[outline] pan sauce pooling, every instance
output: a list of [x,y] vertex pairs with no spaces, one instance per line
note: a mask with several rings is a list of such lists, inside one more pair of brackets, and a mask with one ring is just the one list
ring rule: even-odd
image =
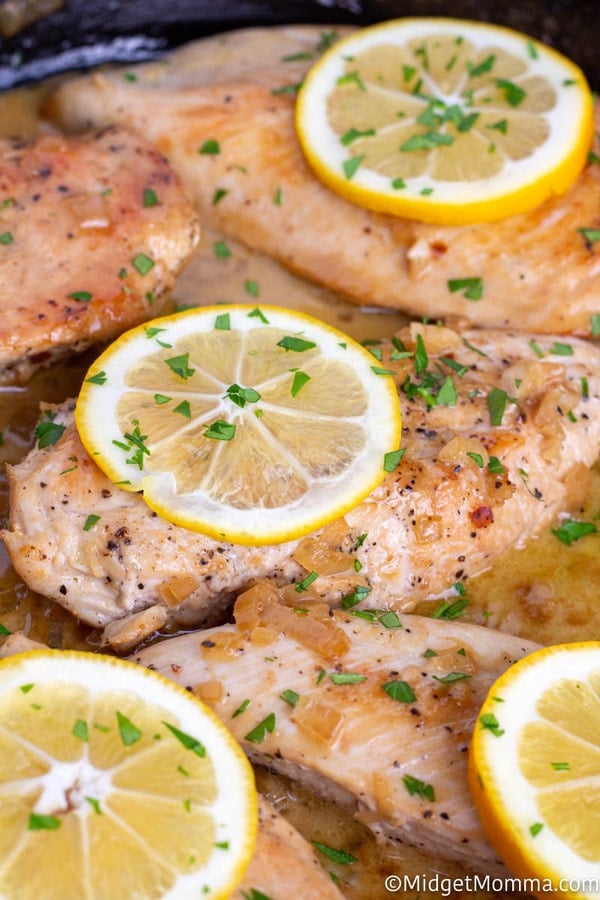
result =
[[[508,551],[489,572],[468,583],[468,603],[463,618],[467,621],[489,625],[545,643],[598,637],[600,620],[597,599],[600,582],[600,537],[592,535],[567,547],[549,531],[522,551]],[[249,254],[231,240],[223,242],[219,235],[205,233],[199,252],[176,286],[176,303],[215,302],[247,302],[250,291],[266,303],[281,303],[284,295],[290,305],[303,308],[362,339],[392,334],[403,321],[397,314],[368,312],[348,307],[324,289],[314,287],[288,275],[264,257]],[[402,847],[396,847],[393,855],[382,859],[363,830],[333,807],[317,803],[297,786],[261,772],[259,782],[305,832],[330,846],[342,847],[360,858],[361,864],[336,869],[348,897],[389,897],[383,886],[384,873],[401,869],[414,874],[437,871],[460,874],[452,865],[442,866]],[[4,436],[0,460],[14,462],[23,456],[30,444],[38,400],[59,401],[73,392],[86,367],[64,365],[39,376],[25,389],[4,390],[0,400],[0,428]],[[3,573],[0,585],[0,620],[9,630],[30,629],[30,635],[58,646],[83,646],[89,635],[49,602],[35,597],[19,583],[4,558]],[[0,127],[7,132],[37,130],[35,110],[38,95],[27,91],[0,99]],[[577,517],[591,521],[600,509],[600,469],[596,466],[582,511]],[[253,37],[247,47],[248,58],[261,56]],[[227,47],[221,46],[221,65],[228,66]],[[431,613],[431,604],[424,603],[419,611]],[[6,515],[4,483],[2,516]],[[231,255],[222,252],[225,245]]]

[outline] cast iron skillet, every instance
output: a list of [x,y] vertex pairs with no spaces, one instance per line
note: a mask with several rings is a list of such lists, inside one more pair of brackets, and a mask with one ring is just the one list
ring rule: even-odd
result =
[[[409,15],[444,15],[489,21],[510,26],[553,45],[578,63],[585,72],[593,89],[600,90],[600,19],[597,0],[454,0],[352,0],[65,0],[62,8],[8,39],[0,40],[0,90],[26,83],[69,69],[84,68],[104,62],[132,62],[151,59],[184,42],[220,31],[248,26],[305,22],[364,25],[383,19]],[[0,8],[12,0],[0,0]]]

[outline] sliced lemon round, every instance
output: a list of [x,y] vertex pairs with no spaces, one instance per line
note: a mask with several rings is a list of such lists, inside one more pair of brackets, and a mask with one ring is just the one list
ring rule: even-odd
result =
[[296,129],[305,157],[320,179],[351,202],[375,210],[435,223],[462,224],[496,220],[534,208],[550,196],[561,194],[574,182],[586,162],[593,134],[592,96],[583,73],[573,62],[549,47],[521,33],[491,24],[443,18],[407,18],[388,21],[356,31],[333,45],[310,70],[300,90],[296,108]]
[[273,307],[235,305],[199,308],[152,321],[121,335],[91,366],[76,404],[76,421],[81,438],[91,456],[116,484],[143,493],[146,502],[165,519],[223,540],[249,544],[278,543],[312,531],[358,504],[383,479],[386,454],[398,452],[401,430],[400,408],[393,377],[360,345],[337,330],[305,314]]
[[156,898],[228,898],[241,879],[252,854],[257,830],[257,801],[252,770],[239,745],[211,711],[189,693],[158,674],[116,658],[77,651],[33,651],[0,661],[0,896],[9,900],[76,900],[152,900]]
[[472,793],[488,838],[517,878],[531,880],[520,889],[545,898],[552,889],[572,898],[596,897],[600,896],[600,641],[552,646],[533,653],[509,668],[493,685],[478,716],[470,748],[469,775]]

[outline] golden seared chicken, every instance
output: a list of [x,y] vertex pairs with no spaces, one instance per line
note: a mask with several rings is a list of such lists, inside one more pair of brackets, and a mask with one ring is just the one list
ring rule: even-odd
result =
[[331,877],[320,864],[312,847],[289,822],[280,815],[269,802],[259,795],[259,826],[255,851],[241,884],[232,896],[232,900],[244,900],[250,897],[295,898],[303,900],[343,900],[343,896],[335,885]]
[[85,622],[105,630],[105,639],[116,649],[124,652],[164,625],[187,627],[218,623],[235,594],[259,577],[278,583],[300,582],[311,573],[312,587],[333,603],[342,599],[358,608],[412,609],[422,599],[456,595],[467,579],[487,569],[504,549],[520,545],[581,503],[589,482],[589,470],[600,453],[600,349],[589,342],[489,331],[456,332],[446,328],[415,323],[373,348],[375,366],[394,372],[403,413],[402,460],[375,491],[340,520],[307,537],[285,544],[256,547],[220,542],[165,521],[150,510],[140,494],[125,491],[109,481],[83,449],[73,422],[72,403],[43,412],[44,432],[53,431],[54,445],[34,448],[22,462],[7,469],[10,488],[10,529],[1,533],[16,571],[32,589],[57,601]]
[[272,585],[261,583],[239,596],[235,608],[236,623],[169,639],[140,651],[131,658],[177,681],[207,702],[238,738],[251,759],[310,785],[313,789],[346,804],[377,834],[414,845],[434,857],[454,860],[484,872],[500,874],[503,868],[483,835],[466,781],[467,749],[478,710],[494,679],[512,663],[538,646],[479,626],[409,615],[393,621],[376,617],[370,622],[300,595],[280,595]]
[[38,366],[112,337],[131,326],[160,313],[179,272],[199,240],[198,218],[175,174],[153,145],[121,127],[111,127],[85,137],[43,136],[31,142],[2,138],[0,144],[0,381],[25,380]]
[[[56,124],[70,131],[117,122],[138,129],[166,155],[192,194],[205,225],[266,253],[294,271],[359,303],[400,309],[418,317],[462,316],[476,326],[525,329],[537,332],[590,335],[592,318],[600,312],[600,259],[597,246],[586,237],[600,222],[600,166],[592,159],[570,191],[531,212],[490,224],[456,227],[428,225],[366,211],[333,194],[316,179],[303,158],[294,130],[294,91],[324,37],[317,27],[240,31],[191,44],[160,63],[136,67],[134,81],[121,70],[76,78],[63,84],[48,102],[47,113]],[[456,282],[477,283],[477,300],[456,287]]]

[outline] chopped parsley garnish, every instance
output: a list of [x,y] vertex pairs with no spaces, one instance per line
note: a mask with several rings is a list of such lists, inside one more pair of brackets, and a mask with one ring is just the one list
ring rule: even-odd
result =
[[437,681],[444,684],[450,684],[454,682],[463,680],[468,679],[472,677],[470,674],[458,672],[451,672],[443,676],[432,675],[432,678]]
[[100,515],[91,514],[87,516],[83,529],[86,532],[91,530],[96,523],[100,520]]
[[105,384],[107,380],[107,374],[103,370],[85,379],[86,383],[101,385]]
[[254,280],[248,279],[244,283],[244,289],[247,294],[255,298],[258,298],[260,294],[260,288],[258,282]]
[[138,273],[143,276],[147,275],[155,265],[155,262],[150,257],[143,253],[140,253],[131,260],[132,264]]
[[236,429],[236,425],[222,420],[216,420],[207,427],[203,433],[203,436],[208,438],[217,440],[230,441],[235,437]]
[[0,624],[0,636],[6,636],[11,634],[12,632],[5,626],[1,623]]
[[191,419],[191,411],[190,402],[187,400],[182,400],[172,411],[181,415],[188,420]]
[[230,330],[231,326],[230,313],[223,313],[216,316],[215,321],[214,328],[217,330]]
[[211,203],[215,206],[230,192],[227,190],[222,188],[218,188],[214,191]]
[[271,713],[260,722],[245,736],[245,740],[257,744],[262,743],[265,739],[268,733],[273,733],[275,726],[275,713]]
[[555,341],[549,349],[549,353],[556,355],[566,356],[570,356],[574,355],[574,351],[572,345],[563,342]]
[[199,154],[204,155],[218,155],[220,152],[220,145],[218,141],[214,139],[207,139],[201,146],[198,151]]
[[504,94],[504,96],[508,104],[514,107],[518,106],[523,102],[527,95],[525,91],[513,82],[506,79],[499,79],[496,81],[496,85]]
[[0,234],[0,245],[8,245],[13,243],[14,239],[13,235],[10,231],[6,231]]
[[435,793],[433,785],[425,782],[413,776],[405,775],[402,780],[408,792],[412,796],[419,796],[432,802],[435,801]]
[[77,719],[73,727],[72,732],[73,735],[83,742],[88,742],[89,738],[88,726],[86,722],[81,719]]
[[390,610],[379,616],[378,620],[380,624],[387,629],[402,628],[401,622],[397,614],[392,610]]
[[27,828],[32,831],[41,830],[55,830],[61,827],[62,823],[60,819],[56,817],[34,813],[30,813]]
[[313,570],[302,580],[295,584],[295,591],[299,593],[306,591],[311,584],[318,578],[318,573]]
[[66,426],[56,422],[55,423],[56,413],[50,410],[46,410],[42,414],[39,421],[34,430],[34,435],[37,440],[37,445],[40,450],[56,444],[65,431]]
[[356,156],[346,160],[345,159],[342,166],[345,177],[350,181],[364,160],[364,156],[360,156]]
[[242,387],[236,383],[234,383],[227,388],[224,398],[228,398],[238,406],[243,409],[247,402],[254,403],[258,402],[261,398],[260,393],[253,388],[246,388]]
[[532,837],[536,836],[540,833],[544,826],[542,822],[536,822],[529,827],[529,831]]
[[296,692],[290,689],[286,689],[279,695],[283,700],[293,707],[295,706],[300,698],[300,695]]
[[404,703],[411,703],[416,700],[416,696],[408,683],[402,680],[393,680],[383,684],[382,688],[388,695],[393,700]]
[[454,279],[448,280],[447,285],[450,292],[462,291],[465,298],[476,302],[482,298],[484,291],[483,279],[480,277],[468,277],[470,278]]
[[231,257],[232,253],[224,240],[220,240],[215,242],[213,246],[214,252],[216,257],[220,259],[226,259]]
[[86,796],[85,799],[90,805],[96,814],[102,814],[102,812],[99,799],[90,796]]
[[587,244],[591,244],[600,241],[600,228],[587,228],[578,228],[577,232],[582,235]]
[[358,673],[344,672],[334,672],[330,674],[330,678],[333,684],[338,685],[361,683],[367,680],[367,677]]
[[69,299],[73,299],[77,301],[89,303],[92,299],[92,293],[85,291],[75,291],[67,295]]
[[371,591],[371,588],[363,585],[357,585],[353,591],[343,597],[341,601],[342,609],[346,610],[350,609],[365,600],[368,595]]
[[269,320],[260,309],[257,307],[248,313],[248,317],[254,318],[258,318],[263,324],[269,324]]
[[394,451],[390,451],[384,454],[383,469],[387,472],[393,472],[397,467],[404,456],[407,448],[400,448]]
[[468,605],[469,601],[466,597],[461,597],[454,601],[447,600],[442,602],[438,608],[432,613],[432,618],[440,618],[448,620],[452,620],[460,617],[463,613]]
[[185,380],[191,377],[196,370],[189,365],[189,352],[163,360],[171,370],[175,374]]
[[143,207],[148,208],[155,206],[159,204],[158,198],[156,192],[151,188],[146,188],[143,193]]
[[494,736],[499,737],[504,733],[504,729],[501,728],[495,714],[487,713],[480,716],[480,722],[483,728],[490,731]]
[[289,335],[283,337],[281,340],[277,342],[277,346],[287,351],[300,352],[304,352],[317,346],[315,342],[294,336]]
[[332,848],[327,845],[313,839],[312,843],[316,850],[331,860],[341,865],[351,864],[357,861],[357,857],[346,851]]
[[494,474],[503,474],[507,471],[504,466],[496,456],[489,456],[488,469]]
[[129,718],[117,710],[116,713],[116,717],[119,731],[122,743],[126,746],[130,746],[140,740],[142,736],[142,732],[133,724]]
[[300,370],[295,370],[294,373],[293,380],[291,388],[291,395],[294,399],[303,387],[311,380],[311,376],[304,372]]
[[598,533],[598,527],[592,522],[586,522],[569,519],[563,522],[557,529],[551,529],[553,534],[568,547],[575,541],[589,534],[594,534]]
[[506,391],[493,387],[488,394],[487,400],[491,423],[494,426],[501,426],[508,398]]
[[165,721],[163,721],[163,725],[168,729],[184,748],[192,752],[200,758],[204,758],[206,755],[206,750],[203,744],[196,738],[182,731],[181,730]]

